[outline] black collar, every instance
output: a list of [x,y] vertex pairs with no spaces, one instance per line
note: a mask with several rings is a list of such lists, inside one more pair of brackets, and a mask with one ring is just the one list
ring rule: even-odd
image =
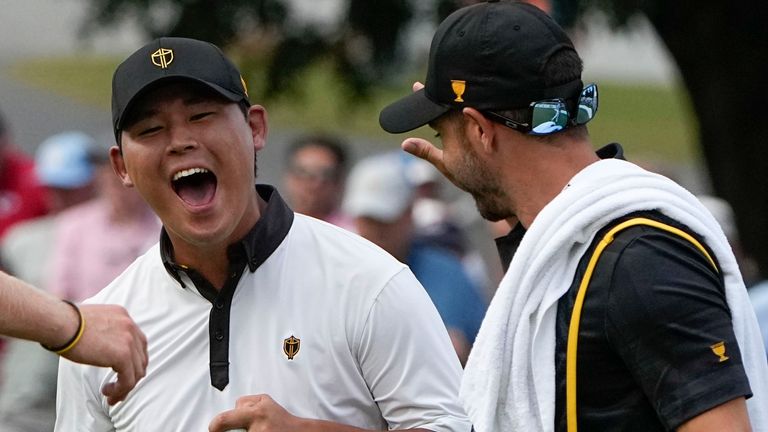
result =
[[[256,185],[256,191],[262,199],[266,201],[267,205],[261,217],[245,237],[227,247],[227,253],[229,257],[237,256],[241,250],[245,255],[245,259],[250,272],[254,272],[274,251],[282,242],[290,229],[294,218],[294,213],[287,205],[273,186],[267,185]],[[163,226],[160,238],[160,251],[163,264],[170,275],[183,287],[185,287],[179,273],[190,271],[187,267],[173,262],[173,246],[166,231]]]
[[602,147],[596,151],[597,156],[601,159],[614,159],[625,160],[624,152],[621,144],[617,143],[611,143]]

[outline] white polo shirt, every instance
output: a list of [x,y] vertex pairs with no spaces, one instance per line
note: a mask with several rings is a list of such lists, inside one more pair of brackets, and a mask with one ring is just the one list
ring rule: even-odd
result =
[[118,278],[89,302],[118,304],[125,307],[147,336],[149,353],[148,372],[124,402],[109,407],[99,388],[116,378],[112,370],[60,361],[56,431],[203,431],[216,414],[232,409],[240,396],[266,393],[295,416],[328,420],[363,428],[378,429],[425,428],[434,431],[469,431],[471,427],[457,399],[461,368],[436,309],[409,269],[368,241],[334,226],[290,211],[274,189],[258,186],[259,192],[269,204],[244,245],[249,262],[241,276],[233,281],[230,300],[214,298],[185,272],[175,273],[158,244],[135,262]]

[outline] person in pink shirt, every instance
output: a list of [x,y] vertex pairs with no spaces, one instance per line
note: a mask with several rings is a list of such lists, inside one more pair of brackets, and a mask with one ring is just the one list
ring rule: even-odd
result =
[[46,202],[45,188],[39,183],[35,175],[34,166],[32,159],[15,148],[12,142],[10,132],[3,117],[0,112],[0,239],[13,224],[28,219],[44,215],[48,209]]
[[66,210],[60,214],[57,226],[57,241],[54,246],[49,283],[51,293],[62,298],[78,302],[94,295],[108,284],[159,239],[160,221],[134,189],[124,188],[112,170],[106,158],[98,164],[97,177],[98,196],[94,199]]

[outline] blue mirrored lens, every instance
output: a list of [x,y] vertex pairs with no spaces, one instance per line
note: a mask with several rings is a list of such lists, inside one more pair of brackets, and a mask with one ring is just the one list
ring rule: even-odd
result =
[[534,104],[532,108],[532,128],[531,133],[536,134],[547,134],[556,132],[563,129],[567,125],[568,119],[568,112],[565,103],[561,101],[542,101]]
[[598,92],[596,84],[591,84],[584,88],[579,98],[577,115],[576,120],[576,124],[585,124],[595,117],[598,107]]

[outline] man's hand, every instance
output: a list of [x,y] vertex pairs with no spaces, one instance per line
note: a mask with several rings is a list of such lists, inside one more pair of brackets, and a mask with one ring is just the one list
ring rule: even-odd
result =
[[[404,140],[401,146],[403,150],[430,163],[445,176],[450,179],[451,178],[445,168],[443,161],[443,151],[425,139],[411,137]],[[423,83],[415,82],[412,87],[414,92],[418,91],[424,87]]]
[[242,397],[237,400],[235,409],[221,413],[212,420],[209,426],[209,432],[222,432],[240,428],[252,432],[289,432],[302,430],[300,425],[301,419],[292,415],[276,402],[268,395],[263,394]]
[[[243,431],[250,432],[374,432],[370,430],[323,420],[300,418],[291,414],[268,395],[262,394],[242,397],[237,400],[235,409],[221,413],[214,418],[209,425],[209,432]],[[401,432],[431,432],[425,429],[410,429]]]
[[112,405],[124,399],[140,379],[145,376],[148,360],[146,337],[129,316],[124,308],[114,305],[81,305],[80,310],[85,321],[85,328],[81,339],[73,349],[62,355],[71,361],[105,367],[111,367],[117,374],[117,381],[107,384],[102,388],[102,392],[107,398],[108,403]]

